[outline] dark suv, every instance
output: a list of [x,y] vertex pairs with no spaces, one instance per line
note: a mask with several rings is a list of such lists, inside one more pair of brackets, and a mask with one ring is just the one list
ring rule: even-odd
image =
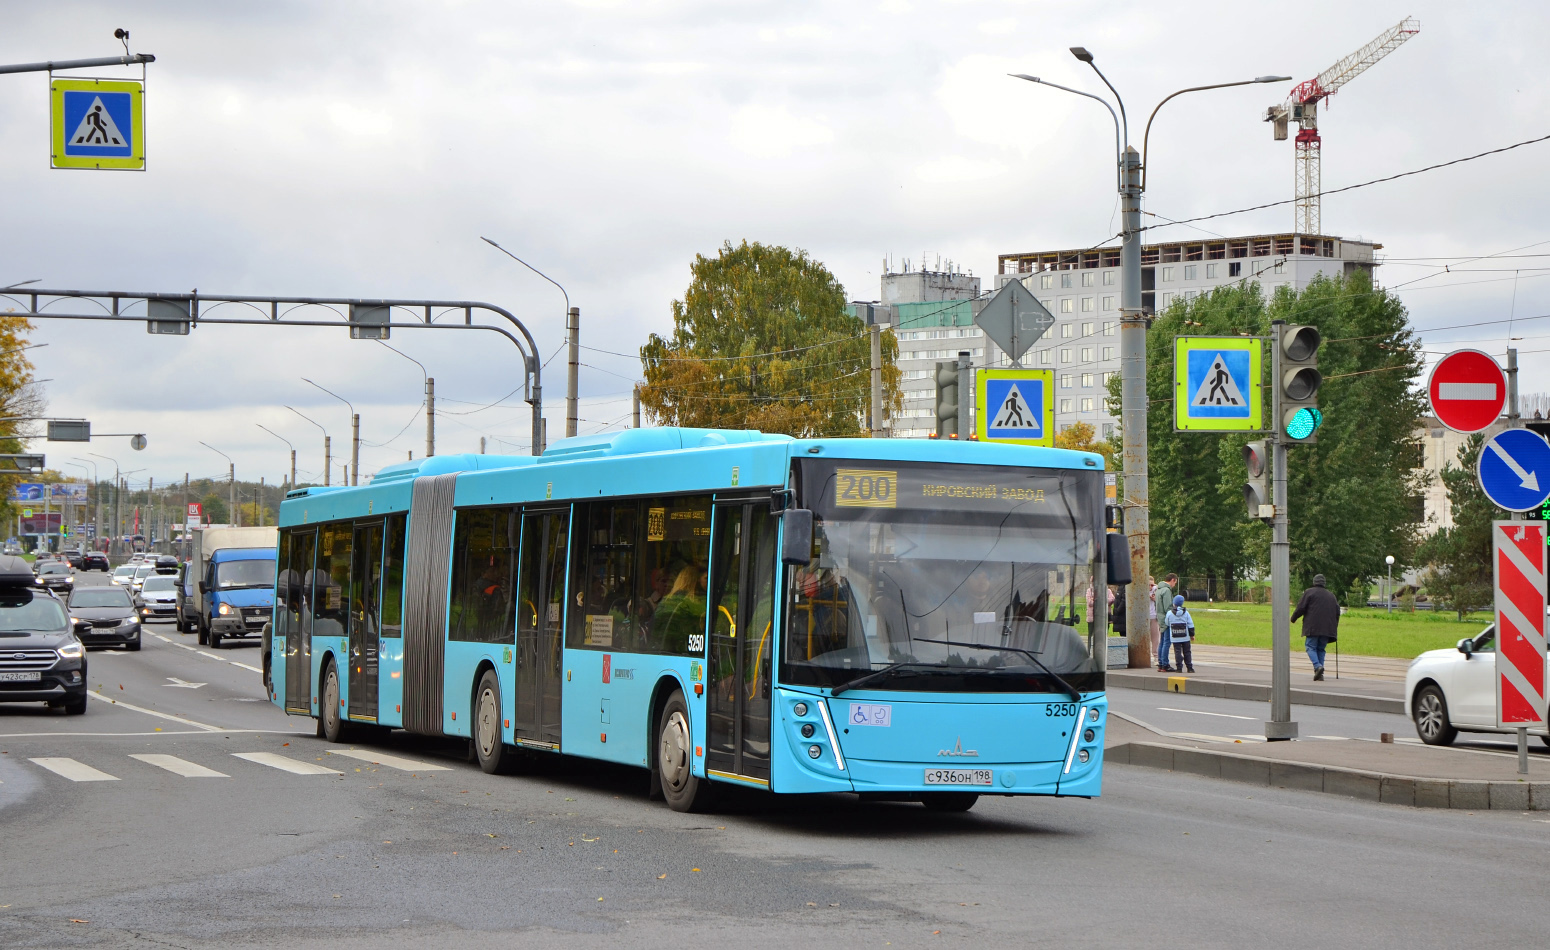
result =
[[72,624],[64,604],[50,592],[35,587],[28,565],[18,557],[0,555],[0,702],[45,702],[72,715],[84,714],[87,706],[87,666],[84,646],[76,634],[81,624]]
[[82,569],[88,571],[95,571],[108,572],[111,570],[108,557],[104,552],[90,552],[83,556],[83,562]]

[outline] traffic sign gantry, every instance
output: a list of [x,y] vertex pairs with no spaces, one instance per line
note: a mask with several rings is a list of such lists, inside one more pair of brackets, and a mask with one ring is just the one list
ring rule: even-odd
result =
[[1437,363],[1429,377],[1428,394],[1432,412],[1445,427],[1466,434],[1480,431],[1490,426],[1502,413],[1506,397],[1506,382],[1504,373],[1494,358],[1478,350],[1464,349],[1450,353]]
[[1257,431],[1262,427],[1261,386],[1262,339],[1250,337],[1181,337],[1175,337],[1174,417],[1176,431]]
[[1544,609],[1546,590],[1546,526],[1543,522],[1493,521],[1493,552],[1497,645],[1495,664],[1497,727],[1542,727],[1546,720],[1546,613]]
[[1529,429],[1509,429],[1498,433],[1486,442],[1482,448],[1477,470],[1477,476],[1481,489],[1495,505],[1509,511],[1523,512],[1539,507],[1550,495],[1550,444],[1542,437]]

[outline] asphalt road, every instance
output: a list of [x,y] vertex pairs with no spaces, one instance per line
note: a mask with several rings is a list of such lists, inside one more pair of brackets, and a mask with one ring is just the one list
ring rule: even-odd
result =
[[[396,734],[353,757],[313,736],[312,722],[288,717],[263,701],[251,644],[211,652],[165,625],[137,653],[92,653],[89,672],[96,699],[85,716],[68,717],[36,707],[0,708],[0,947],[546,947],[1041,946],[1232,947],[1521,947],[1544,930],[1536,902],[1498,891],[1504,881],[1536,882],[1543,874],[1550,824],[1532,815],[1419,810],[1110,766],[1101,800],[984,799],[966,815],[931,815],[916,805],[859,803],[847,797],[783,799],[738,792],[711,815],[680,815],[647,798],[643,772],[551,757],[535,760],[518,776],[487,776],[465,761],[461,745]],[[1148,702],[1182,708],[1198,700],[1152,695]]]

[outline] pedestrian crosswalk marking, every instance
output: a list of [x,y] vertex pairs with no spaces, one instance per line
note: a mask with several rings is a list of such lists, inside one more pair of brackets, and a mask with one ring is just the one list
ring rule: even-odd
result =
[[294,774],[311,775],[327,774],[332,775],[342,775],[339,771],[317,764],[299,761],[273,752],[252,752],[250,753],[232,753],[237,758],[289,772]]
[[349,749],[351,750],[329,750],[329,754],[343,756],[374,764],[378,764],[409,772],[444,771],[453,771],[450,768],[396,756],[383,754],[367,750]]
[[28,759],[33,763],[73,782],[119,781],[117,777],[103,772],[67,757],[40,757]]
[[230,778],[225,774],[172,755],[162,754],[133,754],[129,757],[185,777],[198,778]]

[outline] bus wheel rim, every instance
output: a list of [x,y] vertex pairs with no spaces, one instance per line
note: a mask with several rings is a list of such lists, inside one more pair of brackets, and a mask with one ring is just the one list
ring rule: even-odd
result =
[[682,788],[687,782],[689,771],[687,722],[681,711],[674,711],[665,725],[662,736],[660,765],[663,783],[676,790]]
[[492,690],[485,689],[481,694],[479,722],[478,723],[480,749],[482,754],[488,757],[493,753],[495,742],[495,702]]

